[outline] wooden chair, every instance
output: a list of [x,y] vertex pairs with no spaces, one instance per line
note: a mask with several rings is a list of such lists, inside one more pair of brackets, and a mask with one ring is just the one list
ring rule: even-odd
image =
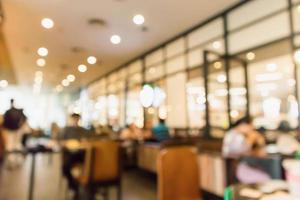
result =
[[158,200],[200,200],[200,194],[198,169],[197,156],[197,152],[195,148],[187,146],[181,146],[179,147],[174,147],[165,149],[161,151],[158,157],[157,167],[158,171]]
[[2,131],[1,124],[0,126],[0,164],[1,166],[4,157],[5,147],[5,143]]
[[107,200],[108,196],[107,189],[111,186],[117,186],[118,191],[117,196],[118,200],[121,200],[121,170],[120,147],[118,142],[107,140],[103,140],[101,141],[91,142],[89,147],[86,148],[85,160],[82,171],[81,175],[77,177],[78,182],[80,186],[84,187],[88,192],[89,199],[94,199],[97,189],[104,188],[105,190],[104,196]]

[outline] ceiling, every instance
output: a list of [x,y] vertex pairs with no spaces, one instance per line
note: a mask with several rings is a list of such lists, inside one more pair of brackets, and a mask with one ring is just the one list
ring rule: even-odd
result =
[[[238,0],[220,0],[216,1],[206,0],[153,0],[149,1],[133,0],[51,0],[44,1],[37,0],[2,0],[5,18],[4,27],[4,32],[17,80],[19,84],[31,86],[33,84],[35,71],[40,70],[44,71],[44,83],[48,88],[58,84],[70,73],[76,75],[76,81],[72,84],[71,88],[76,88],[89,82],[106,73],[116,67],[135,57],[217,13],[238,2]],[[88,66],[88,72],[79,74],[76,67],[80,64],[86,64],[86,58],[90,55],[94,55],[101,61],[96,64],[98,65]],[[39,57],[36,52],[40,46],[48,47],[49,55],[46,57],[47,65],[41,68],[36,65],[36,61]],[[140,14],[144,15],[146,20],[145,25],[149,30],[145,32],[139,27],[132,23],[132,17],[136,14]],[[47,17],[53,19],[55,24],[53,29],[47,30],[41,27],[41,19]],[[92,26],[87,23],[90,18],[98,18],[104,20],[106,24],[103,26]],[[110,36],[116,33],[122,37],[122,42],[118,45],[114,45],[110,43]],[[71,51],[74,47],[79,48],[79,51]]]

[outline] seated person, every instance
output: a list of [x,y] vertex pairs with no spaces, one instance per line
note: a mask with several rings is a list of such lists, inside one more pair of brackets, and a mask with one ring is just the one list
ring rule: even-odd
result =
[[77,150],[77,151],[73,149],[73,147],[70,150],[70,146],[69,144],[73,144],[77,143],[75,142],[76,140],[78,145],[80,143],[79,142],[84,140],[89,137],[89,135],[88,131],[79,125],[80,118],[80,114],[72,114],[71,117],[71,124],[63,129],[61,133],[60,134],[60,141],[63,147],[63,164],[62,168],[63,174],[67,179],[70,190],[71,188],[75,193],[75,198],[79,197],[78,196],[78,185],[71,173],[72,168],[77,164],[80,164],[84,162],[84,158],[85,152],[83,151]]
[[[263,163],[265,152],[261,151],[265,145],[265,141],[262,135],[256,131],[254,127],[251,123],[251,118],[245,117],[237,121],[230,129],[226,134],[223,141],[223,155],[228,158],[242,158],[238,162],[234,170],[235,175],[238,181],[242,183],[254,183],[267,181],[271,179],[267,172],[263,170],[262,166],[259,164]],[[259,159],[261,161],[255,161]]]
[[120,135],[120,138],[123,140],[137,140],[141,138],[142,137],[142,133],[141,129],[140,129],[133,123],[129,124],[131,125],[127,125],[125,129],[123,129]]
[[161,141],[166,140],[170,138],[169,131],[168,127],[166,126],[165,121],[164,119],[159,119],[159,123],[153,128],[152,127],[152,132],[153,136],[157,141]]
[[244,117],[237,121],[226,134],[223,141],[223,149],[222,149],[224,157],[238,157],[252,153],[253,149],[254,151],[256,147],[261,147],[265,145],[265,141],[261,134],[256,131],[251,123],[251,118],[247,117]]

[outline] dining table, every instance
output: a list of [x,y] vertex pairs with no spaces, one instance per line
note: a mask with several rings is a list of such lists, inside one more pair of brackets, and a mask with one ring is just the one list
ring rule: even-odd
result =
[[271,180],[266,182],[254,184],[237,184],[233,185],[226,189],[224,199],[227,200],[299,200],[300,198],[295,196],[289,192],[289,186],[287,182],[283,180]]

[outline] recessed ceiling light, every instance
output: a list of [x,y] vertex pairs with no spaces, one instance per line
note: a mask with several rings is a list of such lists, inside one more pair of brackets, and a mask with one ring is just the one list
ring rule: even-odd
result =
[[113,35],[113,37],[112,35],[110,39],[111,43],[115,44],[119,44],[121,41],[121,37],[118,35]]
[[294,56],[297,63],[300,63],[300,49],[296,51]]
[[139,14],[137,16],[136,14],[133,18],[133,22],[137,25],[141,25],[144,24],[145,20],[144,16]]
[[40,47],[37,52],[38,54],[39,55],[43,57],[47,56],[48,54],[48,49],[44,47]]
[[252,60],[254,60],[256,56],[255,53],[251,52],[249,52],[246,54],[246,58],[251,61]]
[[6,80],[1,80],[0,83],[0,88],[6,88],[8,85],[8,81]]
[[46,63],[45,59],[41,58],[39,58],[36,62],[36,63],[39,67],[43,67],[47,64]]
[[45,18],[41,20],[41,24],[44,28],[49,29],[53,28],[54,27],[54,23],[52,19],[48,18]]
[[70,82],[74,82],[76,78],[73,74],[70,74],[67,76],[67,80]]
[[69,86],[70,83],[69,82],[67,79],[63,79],[65,80],[62,80],[61,84],[66,87]]
[[78,66],[78,71],[83,73],[84,72],[88,71],[87,70],[87,66],[82,64]]
[[220,49],[221,47],[221,42],[219,41],[215,41],[215,43],[214,41],[212,45],[214,49]]
[[95,64],[96,64],[97,60],[97,58],[93,56],[89,56],[87,59],[87,62],[92,65]]

